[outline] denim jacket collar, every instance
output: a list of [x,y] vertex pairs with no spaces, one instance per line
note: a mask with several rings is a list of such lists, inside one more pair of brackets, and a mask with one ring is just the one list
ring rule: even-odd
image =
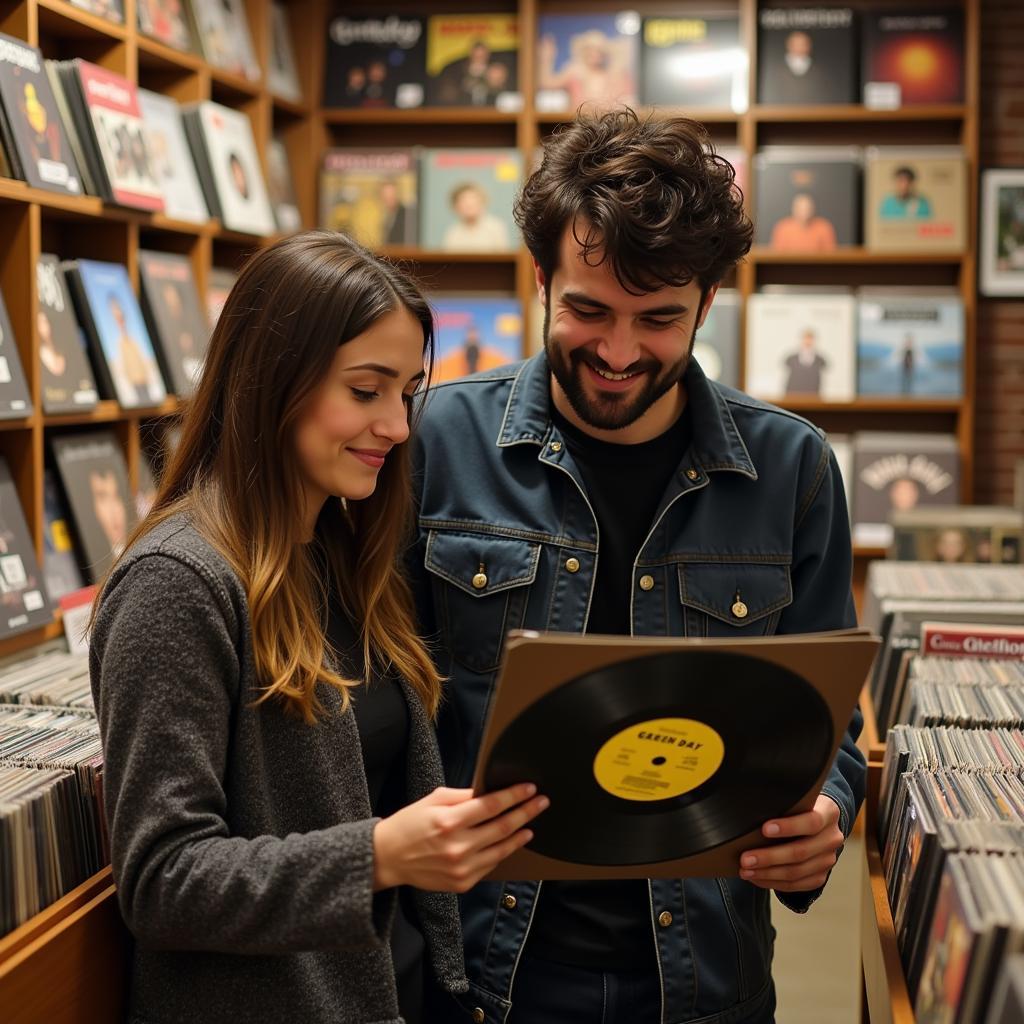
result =
[[[691,458],[697,458],[707,472],[724,470],[738,472],[756,480],[757,472],[722,391],[708,380],[696,360],[691,358],[684,378],[689,402],[694,438]],[[496,444],[501,448],[529,442],[543,447],[554,428],[550,412],[550,369],[545,355],[541,353],[520,364],[509,395]]]

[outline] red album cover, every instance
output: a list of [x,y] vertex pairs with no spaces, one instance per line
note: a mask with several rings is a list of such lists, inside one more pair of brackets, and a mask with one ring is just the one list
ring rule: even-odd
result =
[[932,656],[998,659],[1024,659],[1024,627],[963,623],[925,622],[921,626],[921,654]]
[[864,15],[862,56],[864,103],[870,106],[895,107],[922,104],[963,103],[964,94],[963,14],[960,9],[897,12],[889,11],[868,12]]

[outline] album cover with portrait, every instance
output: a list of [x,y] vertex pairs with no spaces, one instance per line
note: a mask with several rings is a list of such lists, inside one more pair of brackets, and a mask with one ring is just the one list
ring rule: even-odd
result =
[[36,271],[38,302],[37,327],[41,376],[41,398],[44,413],[55,414],[85,411],[95,407],[99,398],[94,377],[87,357],[85,345],[58,257],[51,254],[42,254],[37,262]]
[[[748,196],[749,183],[748,168],[748,162],[746,150],[739,146],[723,145],[714,145],[715,153],[732,165],[734,172],[734,182],[737,189],[746,197]],[[749,199],[746,204],[749,208]]]
[[707,377],[730,387],[738,388],[740,384],[740,337],[739,322],[741,305],[739,293],[733,289],[719,289],[702,326],[696,332],[692,354]]
[[301,230],[302,220],[295,192],[291,166],[287,149],[281,138],[273,137],[268,140],[266,153],[267,183],[269,197],[278,231],[285,235]]
[[91,583],[99,582],[106,574],[114,560],[123,550],[136,519],[123,451],[113,430],[97,430],[55,436],[51,442],[54,460],[72,516],[74,532],[83,558],[85,575]]
[[741,41],[738,15],[721,13],[686,17],[647,17],[643,18],[641,63],[642,67],[642,101],[646,104],[670,107],[729,110],[740,113],[748,107],[748,55]]
[[965,335],[965,320],[962,296],[954,289],[866,288],[860,291],[858,304],[857,391],[859,396],[961,397],[963,393],[963,359]]
[[922,9],[873,10],[863,13],[862,32],[862,84],[864,105],[877,109],[926,104],[956,104],[964,102],[964,24],[962,8],[935,8],[930,6]]
[[185,107],[184,120],[187,136],[197,163],[209,208],[227,229],[250,234],[268,236],[275,234],[276,227],[255,145],[251,120],[245,113],[211,101],[205,101]]
[[428,101],[431,105],[489,107],[507,111],[517,111],[522,103],[518,82],[518,19],[515,13],[481,14],[467,13],[430,15],[427,25],[426,68]]
[[136,0],[138,26],[142,33],[166,45],[181,51],[189,52],[195,49],[194,37],[190,21],[187,0]]
[[888,547],[893,541],[892,513],[927,506],[953,505],[959,503],[959,451],[956,436],[943,434],[861,431],[854,436],[854,502],[853,539],[855,544],[871,547]]
[[40,50],[10,36],[0,34],[0,130],[12,174],[26,181],[30,186],[78,196],[83,190],[79,169],[53,93]]
[[154,171],[135,84],[122,76],[96,65],[77,58],[57,65],[60,78],[75,120],[78,137],[90,163],[90,170],[98,192],[105,200],[125,206],[151,211],[163,211],[164,204],[161,186]]
[[32,411],[31,397],[19,354],[18,346],[2,294],[0,294],[0,419],[27,417]]
[[518,148],[424,149],[420,162],[421,184],[420,231],[421,245],[429,249],[464,252],[511,252],[518,246],[518,231],[513,218],[513,202],[522,178],[522,156]]
[[123,0],[68,0],[73,6],[107,20],[120,24],[124,22],[124,15]]
[[600,106],[637,105],[639,93],[640,17],[632,10],[612,14],[541,14],[538,19],[538,36],[535,53],[536,67],[536,107],[539,112],[574,112],[581,104],[588,103]]
[[129,279],[126,267],[120,264],[89,260],[66,261],[63,266],[79,319],[89,343],[94,370],[104,397],[116,399],[123,409],[157,406],[165,400],[167,394],[150,337]]
[[326,108],[416,108],[425,105],[427,88],[426,67],[426,19],[415,15],[397,14],[359,16],[346,14],[332,19],[328,25],[323,103]]
[[151,165],[163,196],[166,216],[192,223],[204,223],[209,219],[209,214],[191,151],[184,130],[181,107],[173,98],[139,88],[138,101],[145,126]]
[[807,147],[769,146],[761,149],[754,157],[756,192],[755,244],[781,252],[823,252],[858,244],[860,240],[860,206],[862,154],[858,147]]
[[745,389],[751,395],[771,401],[800,398],[840,402],[850,401],[855,397],[856,369],[855,329],[856,303],[852,294],[807,292],[795,289],[777,292],[764,291],[752,294],[748,300]]
[[289,20],[288,7],[280,3],[272,3],[271,8],[271,35],[268,70],[268,88],[278,96],[298,103],[302,101],[302,90],[299,82]]
[[259,65],[255,57],[253,42],[245,7],[245,0],[191,0],[191,7],[204,57],[212,66],[257,82],[261,76]]
[[191,397],[203,366],[210,332],[199,298],[189,258],[183,255],[140,249],[138,256],[142,306],[151,337],[156,343],[156,353],[163,377],[172,392],[182,398]]
[[797,105],[852,104],[859,101],[858,23],[856,13],[849,7],[819,7],[773,7],[760,9],[758,16],[757,66],[758,70],[758,102],[762,104]]
[[237,273],[229,269],[213,267],[207,276],[207,286],[205,300],[206,317],[212,331],[216,324],[237,278]]
[[967,245],[967,169],[964,151],[959,146],[919,146],[915,147],[869,147],[866,151],[864,225],[865,246],[874,250],[912,253],[961,252]]
[[57,603],[62,596],[82,588],[85,584],[74,548],[67,507],[54,470],[48,467],[44,472],[43,485],[44,514],[43,549],[43,576],[46,589],[51,602]]
[[430,297],[435,316],[435,361],[431,374],[431,383],[454,379],[516,362],[523,357],[523,318],[520,302],[514,297],[455,295]]
[[320,174],[319,225],[322,229],[345,232],[372,250],[392,245],[416,245],[419,239],[418,170],[417,150],[411,149],[385,148],[333,148],[323,154]]
[[49,623],[52,619],[52,614],[26,521],[6,458],[0,457],[0,637],[10,636]]
[[[730,876],[738,873],[740,853],[765,843],[760,830],[765,821],[811,808],[848,725],[880,640],[861,629],[800,636],[720,638],[653,638],[509,632],[474,772],[473,789],[480,794],[531,781],[552,805],[531,824],[532,840],[496,867],[488,878],[511,880]],[[707,596],[736,605],[735,578],[722,576],[721,593]],[[744,616],[763,609],[743,606]]]

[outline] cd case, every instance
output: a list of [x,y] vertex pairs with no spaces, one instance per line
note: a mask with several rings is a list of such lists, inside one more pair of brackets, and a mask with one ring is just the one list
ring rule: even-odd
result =
[[816,634],[734,639],[611,637],[510,631],[474,775],[473,791],[483,794],[515,783],[534,782],[552,805],[530,825],[535,838],[496,867],[489,877],[498,880],[537,880],[724,876],[738,875],[740,853],[770,844],[759,831],[765,820],[812,809],[835,756],[880,643],[868,630],[856,629]]

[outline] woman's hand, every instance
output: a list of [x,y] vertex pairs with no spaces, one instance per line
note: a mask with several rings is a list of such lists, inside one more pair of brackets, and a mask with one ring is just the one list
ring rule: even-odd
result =
[[546,797],[537,796],[534,784],[522,784],[476,798],[471,789],[440,788],[379,822],[374,831],[374,891],[403,884],[434,891],[465,892],[503,860],[532,839],[533,833],[523,827],[550,804]]

